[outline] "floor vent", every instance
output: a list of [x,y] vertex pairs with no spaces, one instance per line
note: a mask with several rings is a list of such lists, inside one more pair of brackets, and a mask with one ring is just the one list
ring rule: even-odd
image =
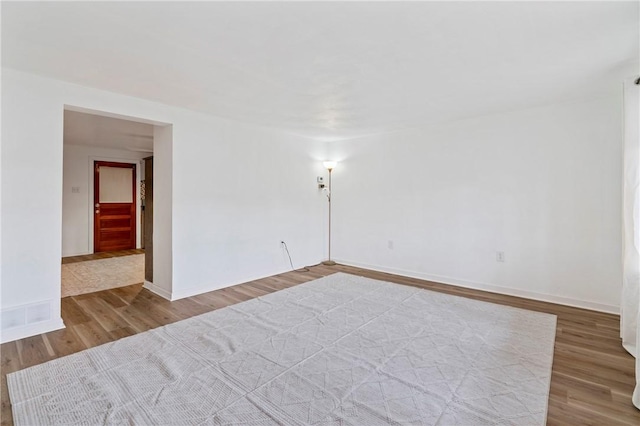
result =
[[51,306],[49,302],[43,302],[45,303],[40,303],[17,307],[7,309],[2,311],[0,322],[0,329],[5,330],[51,320]]

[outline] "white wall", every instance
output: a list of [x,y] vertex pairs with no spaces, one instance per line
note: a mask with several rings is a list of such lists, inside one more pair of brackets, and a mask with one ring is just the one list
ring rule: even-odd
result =
[[[341,161],[333,174],[334,229],[332,250],[336,261],[448,283],[617,312],[621,280],[621,97],[613,96],[606,99],[552,106],[465,120],[398,133],[374,136],[331,144],[331,157]],[[505,263],[496,262],[496,251],[505,252]]]
[[320,262],[325,254],[326,222],[326,198],[317,190],[316,176],[326,174],[321,162],[325,157],[327,144],[275,132],[266,132],[256,127],[240,126],[231,122],[202,121],[191,121],[189,126],[173,126],[174,143],[173,148],[173,254],[174,282],[183,277],[182,287],[173,289],[173,298],[200,293],[202,289],[244,282],[290,269],[287,257],[280,244],[281,239],[287,242],[296,268]]
[[[63,154],[63,188],[62,197],[63,201],[62,222],[62,256],[72,256],[93,253],[93,161],[110,161],[135,163],[138,184],[136,188],[138,192],[136,197],[137,203],[137,247],[140,248],[140,210],[139,183],[142,177],[141,159],[152,154],[132,151],[72,145],[64,145]],[[78,193],[71,192],[74,187],[80,188]]]
[[[279,241],[286,240],[297,268],[325,258],[326,198],[315,188],[315,176],[326,175],[320,161],[329,157],[342,161],[333,172],[333,256],[339,261],[457,284],[612,310],[620,304],[621,97],[569,104],[466,120],[404,132],[330,144],[330,155],[326,144],[160,104],[4,69],[2,73],[2,265],[1,278],[2,342],[60,327],[60,258],[62,254],[63,112],[66,105],[145,119],[154,124],[172,124],[171,148],[162,151],[169,185],[171,227],[153,230],[166,233],[163,246],[169,263],[166,297],[178,298],[286,271],[290,267]],[[495,251],[505,251],[506,263],[495,262]]]
[[[172,228],[169,232],[172,246],[163,248],[172,252],[171,298],[177,298],[289,270],[288,262],[279,242],[282,238],[288,243],[297,266],[319,262],[323,258],[325,200],[315,187],[315,176],[320,173],[326,145],[295,136],[242,124],[134,98],[57,81],[7,69],[2,69],[2,280],[0,308],[3,314],[1,340],[5,341],[51,330],[62,326],[60,318],[60,259],[62,254],[63,110],[66,105],[145,119],[152,124],[173,124],[172,169]],[[48,318],[24,325],[14,321],[19,312],[25,312],[32,306],[48,308]]]

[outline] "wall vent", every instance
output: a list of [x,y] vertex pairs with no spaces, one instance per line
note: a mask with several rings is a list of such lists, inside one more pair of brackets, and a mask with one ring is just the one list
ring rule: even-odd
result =
[[6,309],[1,312],[0,321],[0,330],[6,330],[51,320],[51,302],[39,302],[41,303],[32,304]]
[[25,307],[20,307],[18,308],[14,308],[2,311],[0,329],[4,330],[12,328],[24,326],[26,318],[25,317]]
[[40,303],[40,304],[28,306],[26,309],[26,324],[31,324],[44,321],[47,321],[51,319],[51,312],[49,303]]

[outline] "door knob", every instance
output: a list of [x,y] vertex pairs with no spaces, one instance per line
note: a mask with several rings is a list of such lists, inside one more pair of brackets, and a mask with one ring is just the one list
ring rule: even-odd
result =
[[100,207],[100,205],[101,204],[97,203],[95,205],[96,208]]
[[98,214],[99,214],[100,211],[99,210],[95,210],[95,213]]

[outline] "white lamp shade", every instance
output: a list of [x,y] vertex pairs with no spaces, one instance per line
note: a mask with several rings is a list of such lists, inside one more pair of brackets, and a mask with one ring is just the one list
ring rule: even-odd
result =
[[337,162],[333,161],[327,161],[323,162],[323,164],[326,169],[331,170],[336,167]]

